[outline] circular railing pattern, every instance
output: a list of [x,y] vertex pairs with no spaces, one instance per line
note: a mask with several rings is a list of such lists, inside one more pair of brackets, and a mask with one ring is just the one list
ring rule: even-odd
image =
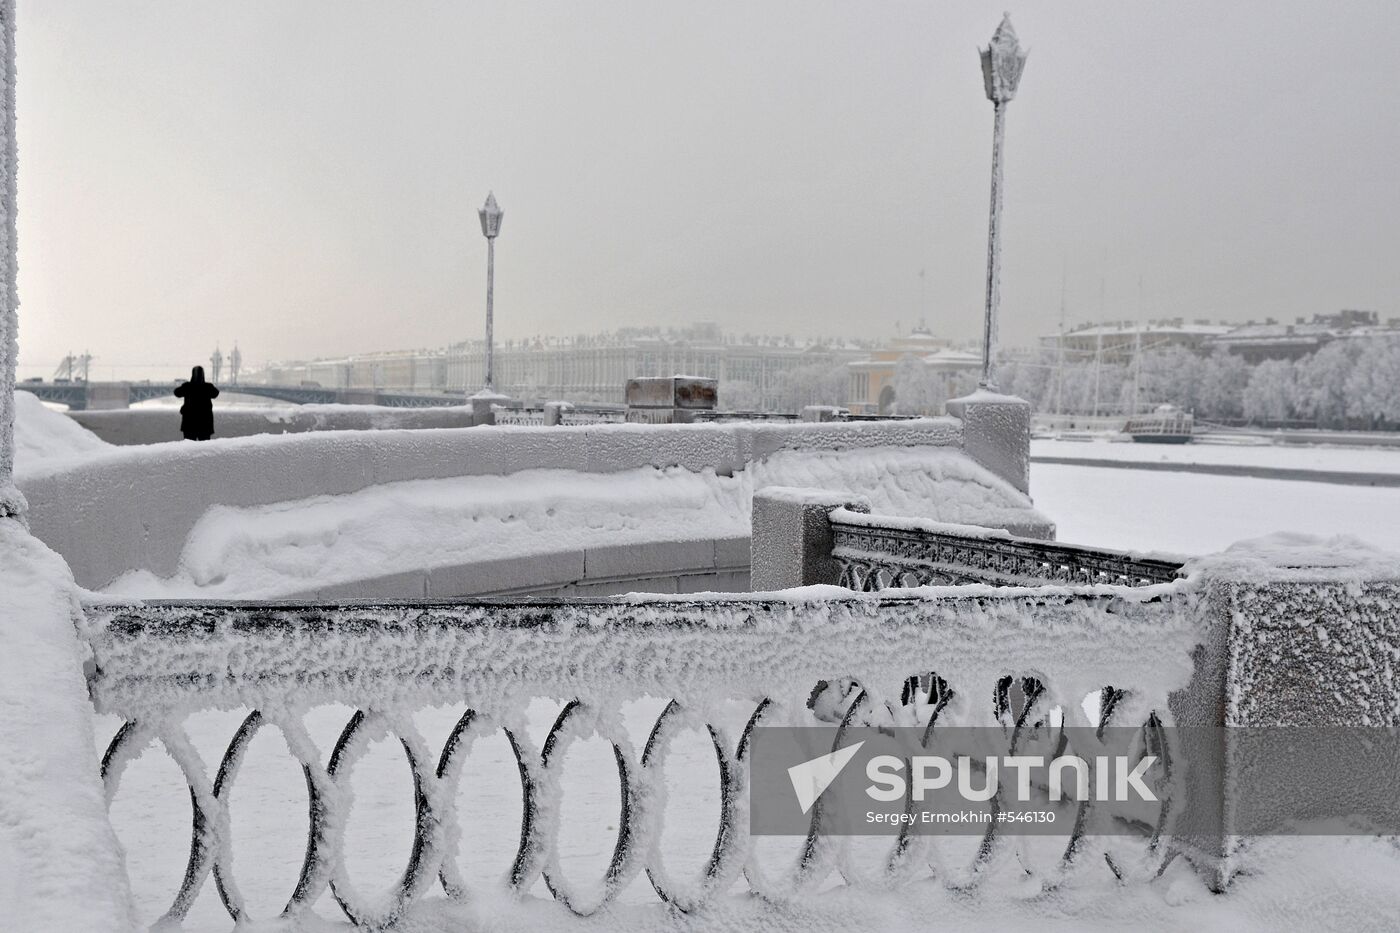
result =
[[[281,915],[291,919],[303,914],[328,890],[353,924],[371,930],[390,927],[437,883],[451,900],[469,900],[477,889],[465,881],[455,853],[462,834],[454,800],[472,743],[499,730],[507,737],[518,767],[523,800],[519,844],[507,874],[496,881],[523,895],[541,877],[553,898],[583,917],[605,908],[643,871],[658,898],[681,912],[694,912],[731,889],[741,873],[754,894],[775,901],[789,901],[819,889],[835,873],[849,885],[892,887],[940,873],[951,887],[972,888],[1009,846],[1027,867],[1038,859],[1019,837],[998,832],[991,822],[969,863],[949,869],[937,855],[937,840],[902,829],[874,866],[860,862],[847,837],[825,833],[821,798],[813,805],[808,833],[794,862],[778,869],[763,864],[748,830],[748,780],[756,728],[794,722],[793,710],[777,700],[761,698],[734,744],[726,731],[677,700],[669,702],[654,723],[639,759],[614,715],[583,699],[566,703],[538,751],[523,734],[471,708],[462,713],[436,758],[406,712],[357,710],[344,727],[325,765],[298,712],[255,709],[242,721],[228,745],[212,783],[181,722],[124,722],[102,757],[102,774],[110,806],[127,765],[157,741],[178,764],[192,801],[192,835],[185,874],[161,923],[183,920],[210,874],[227,913],[238,923],[253,921],[233,876],[228,804],[247,750],[258,731],[269,726],[280,731],[305,777],[309,809],[307,845],[297,881]],[[415,826],[407,863],[389,897],[376,903],[356,893],[347,876],[344,839],[350,811],[347,781],[372,741],[391,736],[402,746],[413,781]],[[558,841],[564,757],[571,743],[596,736],[611,744],[620,786],[618,833],[606,871],[591,892],[563,877]],[[686,729],[702,730],[710,737],[719,771],[721,800],[712,851],[697,878],[677,879],[664,867],[659,842],[665,807],[664,765],[671,743]],[[1091,802],[1080,803],[1062,849],[1037,871],[1048,888],[1092,853],[1120,879],[1154,876],[1166,866],[1158,849],[1171,807],[1167,799],[1155,826],[1146,827],[1127,853],[1092,833],[1097,815]],[[841,747],[848,728],[893,723],[894,708],[877,702],[853,680],[818,683],[803,713],[809,723],[837,723],[833,749]],[[933,672],[909,677],[899,703],[922,711],[923,748],[934,749],[943,727],[988,722],[962,694]],[[1047,728],[1046,687],[1036,675],[1007,676],[994,684],[990,713],[1007,737],[1007,754],[1013,754],[1030,730]],[[1105,686],[1098,697],[1096,723],[1075,712],[1077,725],[1118,725],[1129,693]],[[1158,713],[1149,711],[1141,728],[1144,741],[1170,761],[1167,732]],[[1086,747],[1075,752],[1086,757],[1106,750]]]

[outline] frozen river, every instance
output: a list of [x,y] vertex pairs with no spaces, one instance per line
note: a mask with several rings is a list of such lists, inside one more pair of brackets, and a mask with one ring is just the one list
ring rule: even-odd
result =
[[[1041,463],[1032,465],[1032,493],[1037,507],[1056,522],[1060,541],[1127,549],[1202,554],[1220,550],[1235,542],[1281,530],[1325,536],[1347,534],[1400,553],[1400,488],[1341,485],[1324,483]],[[1347,460],[1334,451],[1324,458],[1314,451],[1298,451],[1300,459],[1333,461],[1326,469],[1340,469]],[[1400,468],[1400,452],[1365,452],[1393,459]]]

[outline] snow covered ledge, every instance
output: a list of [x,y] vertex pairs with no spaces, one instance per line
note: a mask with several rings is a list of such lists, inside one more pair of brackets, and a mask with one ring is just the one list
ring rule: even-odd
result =
[[5,642],[0,654],[0,925],[12,930],[49,931],[134,930],[136,926],[123,856],[110,825],[96,757],[92,710],[83,676],[83,649],[74,623],[82,617],[77,588],[64,561],[31,535],[14,519],[0,518],[0,636]]

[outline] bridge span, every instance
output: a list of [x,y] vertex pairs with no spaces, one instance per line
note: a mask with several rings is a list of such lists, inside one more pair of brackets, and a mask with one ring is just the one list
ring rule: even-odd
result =
[[[372,388],[337,388],[252,384],[222,385],[222,392],[266,397],[293,404],[360,404],[402,408],[420,408],[458,406],[466,403],[461,395],[419,394],[380,390]],[[135,403],[171,396],[176,383],[114,381],[108,382],[31,380],[16,383],[16,388],[33,394],[45,401],[66,404],[71,411],[123,409]]]

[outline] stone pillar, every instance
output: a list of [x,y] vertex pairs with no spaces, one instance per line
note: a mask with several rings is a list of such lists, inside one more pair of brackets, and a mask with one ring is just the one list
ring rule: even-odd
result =
[[488,389],[483,389],[467,399],[472,411],[472,426],[485,426],[496,424],[492,405],[503,405],[511,400],[508,396],[502,395]]
[[840,564],[832,558],[833,537],[829,514],[835,507],[868,513],[871,507],[864,497],[844,492],[817,489],[771,486],[754,492],[752,508],[751,557],[751,590],[763,592],[817,584],[838,584],[840,579]]
[[1364,820],[1379,821],[1378,833],[1392,833],[1400,810],[1400,689],[1396,677],[1400,646],[1400,621],[1392,607],[1400,603],[1400,565],[1389,555],[1356,547],[1345,553],[1315,540],[1306,546],[1266,539],[1269,549],[1238,545],[1217,558],[1205,558],[1200,601],[1202,641],[1193,655],[1194,673],[1190,685],[1169,698],[1170,725],[1176,727],[1177,756],[1187,764],[1172,844],[1201,870],[1212,888],[1224,891],[1233,877],[1250,868],[1248,838],[1308,826],[1353,826]]
[[16,227],[17,155],[15,132],[15,0],[0,0],[0,146],[0,518],[11,517],[23,519],[26,503],[14,483],[14,435],[18,316]]
[[564,424],[564,413],[574,408],[571,403],[563,401],[546,402],[543,407],[543,417],[545,426],[558,426]]
[[1029,450],[1031,409],[1029,403],[1020,398],[977,390],[971,395],[947,401],[947,413],[962,420],[962,445],[965,452],[977,462],[1024,493],[1029,493]]

